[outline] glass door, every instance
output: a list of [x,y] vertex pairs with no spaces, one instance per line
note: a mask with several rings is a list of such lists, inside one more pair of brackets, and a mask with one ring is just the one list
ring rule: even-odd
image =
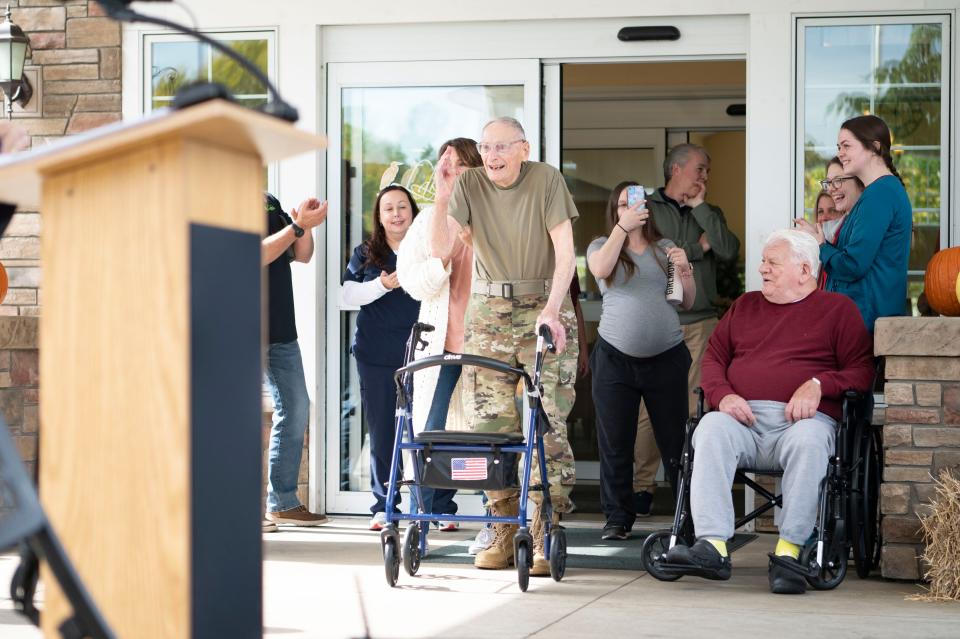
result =
[[[602,302],[596,281],[587,271],[586,250],[592,240],[605,233],[604,215],[610,191],[623,180],[637,180],[648,189],[663,186],[662,167],[665,139],[665,129],[567,129],[563,131],[561,161],[562,171],[580,214],[574,229],[577,263],[577,273],[581,290],[581,302],[588,345],[592,348],[596,340]],[[575,456],[578,482],[599,481],[599,454],[589,377],[578,380],[576,402],[568,420],[568,434]]]
[[[437,151],[443,142],[454,137],[478,138],[482,126],[493,117],[512,116],[524,123],[533,161],[540,158],[540,61],[533,59],[488,61],[331,63],[327,65],[327,114],[329,143],[327,180],[330,209],[327,225],[326,342],[326,509],[334,513],[366,513],[372,501],[369,485],[369,438],[361,404],[356,364],[350,352],[358,309],[341,305],[339,298],[340,277],[354,248],[369,237],[372,226],[372,205],[382,184],[399,183],[411,190],[421,208],[433,202],[432,178]],[[462,512],[480,512],[480,496],[462,495],[456,498]]]

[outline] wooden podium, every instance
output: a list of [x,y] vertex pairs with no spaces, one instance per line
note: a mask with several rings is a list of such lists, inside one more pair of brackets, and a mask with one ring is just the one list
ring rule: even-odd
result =
[[[40,500],[90,593],[118,637],[260,637],[262,633],[261,448],[261,380],[264,285],[260,241],[265,229],[263,164],[325,147],[323,139],[261,114],[218,101],[128,124],[105,128],[0,162],[0,199],[42,212],[42,311],[40,345]],[[52,638],[70,606],[47,573],[42,632]]]

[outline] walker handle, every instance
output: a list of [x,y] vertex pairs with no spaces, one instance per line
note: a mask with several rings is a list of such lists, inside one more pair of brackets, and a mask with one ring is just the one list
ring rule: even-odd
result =
[[556,353],[556,348],[551,330],[547,325],[541,324],[538,330],[539,336],[543,338],[546,343],[548,351],[552,353]]

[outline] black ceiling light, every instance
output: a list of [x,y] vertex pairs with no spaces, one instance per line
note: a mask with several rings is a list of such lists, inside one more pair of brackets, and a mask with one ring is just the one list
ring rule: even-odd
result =
[[618,32],[617,36],[619,40],[624,42],[645,41],[660,41],[665,40],[674,41],[680,39],[680,33],[679,29],[673,26],[642,26],[638,27],[624,27]]
[[746,112],[746,105],[742,103],[735,103],[727,106],[726,110],[726,114],[730,116],[745,116]]

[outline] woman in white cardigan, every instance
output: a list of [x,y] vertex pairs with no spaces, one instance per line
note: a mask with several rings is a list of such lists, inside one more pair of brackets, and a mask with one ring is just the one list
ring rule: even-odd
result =
[[[454,232],[449,235],[455,239],[447,252],[437,257],[430,253],[429,230],[434,208],[428,207],[418,215],[399,248],[397,270],[400,285],[413,298],[421,301],[419,321],[436,327],[433,332],[423,335],[428,347],[417,354],[417,358],[444,353],[462,353],[464,340],[464,318],[472,281],[473,253],[468,233],[458,237]],[[415,431],[445,429],[449,414],[453,420],[462,420],[462,405],[459,396],[451,402],[461,371],[461,366],[432,367],[416,373],[414,378],[413,421]],[[440,148],[438,158],[450,150],[456,157],[456,174],[482,165],[475,141],[467,138],[455,138],[444,143]],[[426,488],[422,489],[424,511],[450,515],[458,511],[453,498],[457,491]],[[440,531],[457,530],[457,523],[440,520]]]

